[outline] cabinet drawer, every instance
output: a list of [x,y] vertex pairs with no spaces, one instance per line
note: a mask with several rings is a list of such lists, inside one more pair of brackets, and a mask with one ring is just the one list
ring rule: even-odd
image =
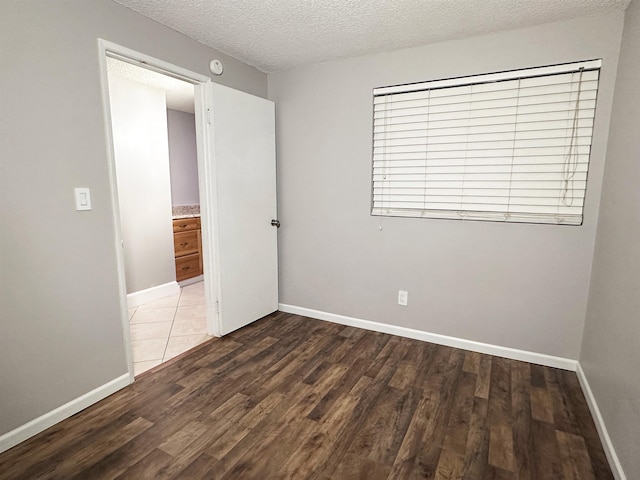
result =
[[192,230],[196,230],[200,228],[200,220],[199,216],[194,218],[190,218],[178,219],[173,220],[173,232],[179,232]]
[[175,257],[180,257],[199,252],[199,245],[198,238],[199,230],[192,230],[190,231],[180,232],[174,233],[174,247]]
[[178,258],[177,257],[175,261],[176,265],[176,279],[178,282],[201,274],[200,261],[200,256],[197,252],[196,254],[189,255]]

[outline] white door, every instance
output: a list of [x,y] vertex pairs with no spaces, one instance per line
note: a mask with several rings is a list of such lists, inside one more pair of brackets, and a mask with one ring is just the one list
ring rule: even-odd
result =
[[208,148],[213,167],[206,173],[215,193],[209,217],[212,221],[212,239],[208,243],[215,251],[212,269],[208,276],[213,277],[216,285],[218,330],[220,335],[225,335],[277,310],[278,306],[277,228],[270,223],[277,218],[275,144],[275,110],[273,102],[208,81],[205,85],[210,131]]

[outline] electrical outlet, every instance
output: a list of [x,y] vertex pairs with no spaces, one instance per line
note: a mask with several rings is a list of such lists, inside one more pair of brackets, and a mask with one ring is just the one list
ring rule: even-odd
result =
[[408,292],[403,290],[399,290],[398,293],[398,305],[403,306],[407,306],[408,304]]

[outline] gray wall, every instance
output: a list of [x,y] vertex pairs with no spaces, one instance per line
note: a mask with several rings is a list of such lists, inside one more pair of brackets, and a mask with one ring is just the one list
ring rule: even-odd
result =
[[[0,2],[0,74],[1,95],[0,136],[2,144],[0,175],[0,204],[2,224],[0,231],[0,306],[2,331],[0,337],[0,434],[5,433],[127,372],[118,294],[113,213],[110,204],[107,147],[99,73],[97,40],[98,36],[207,76],[210,58],[222,58],[226,72],[215,81],[261,96],[266,96],[266,75],[109,0],[30,0],[4,0]],[[93,211],[75,212],[73,194],[73,186],[91,187]]]
[[[279,217],[283,225],[279,232],[280,299],[282,303],[478,341],[569,358],[578,359],[586,307],[609,120],[623,18],[623,13],[565,22],[325,64],[269,75],[269,98],[277,103]],[[441,220],[370,217],[372,91],[374,87],[589,59],[603,58],[584,224],[579,227],[510,224]],[[409,307],[397,306],[397,289],[409,290]]]
[[598,404],[614,446],[629,480],[640,472],[640,294],[640,138],[638,131],[640,124],[640,92],[637,87],[640,76],[640,1],[634,0],[627,10],[614,102],[598,228],[586,324],[580,361]]
[[121,229],[124,243],[124,255],[127,293],[132,293],[176,281],[172,217],[171,188],[165,91],[109,74],[109,90]]
[[171,197],[173,206],[200,205],[199,195],[196,140],[195,123],[195,116],[189,113],[168,109],[167,112],[170,166],[171,172]]

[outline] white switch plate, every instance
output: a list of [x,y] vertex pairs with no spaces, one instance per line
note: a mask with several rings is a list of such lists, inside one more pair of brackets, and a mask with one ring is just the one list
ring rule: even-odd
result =
[[79,211],[90,210],[92,209],[91,205],[90,188],[79,187],[74,189],[76,208]]
[[408,304],[408,292],[403,290],[399,290],[398,293],[398,305],[403,306],[407,306]]

